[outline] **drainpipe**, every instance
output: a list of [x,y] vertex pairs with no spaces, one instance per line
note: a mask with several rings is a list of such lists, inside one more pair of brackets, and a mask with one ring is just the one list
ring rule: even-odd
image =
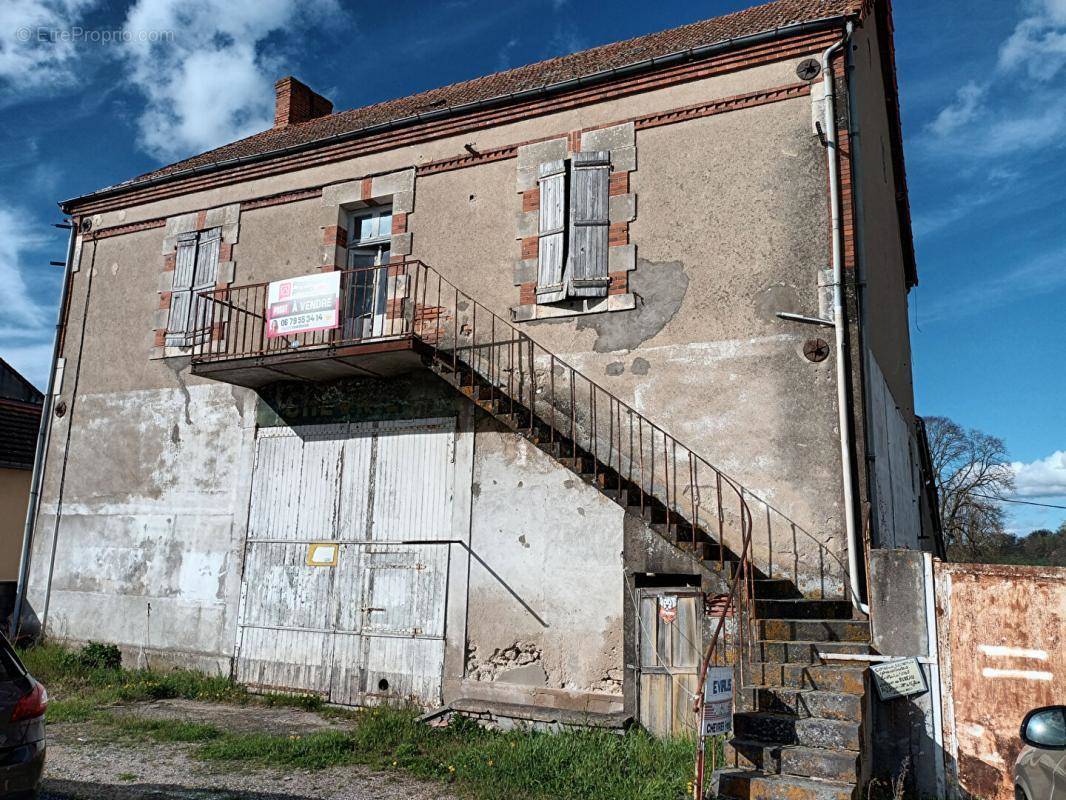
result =
[[68,298],[77,232],[77,227],[72,220],[68,220],[70,228],[61,295],[57,315],[57,321],[47,389],[44,396],[41,420],[38,432],[22,546],[15,604],[9,629],[12,642],[17,638],[26,594],[34,529],[40,497],[40,491],[44,468],[44,460],[50,434],[56,374],[64,316]]
[[859,558],[863,548],[856,520],[856,491],[853,469],[853,445],[848,411],[850,407],[847,374],[847,353],[844,336],[843,279],[843,240],[834,80],[830,65],[832,55],[847,44],[853,31],[853,24],[848,21],[843,39],[825,50],[821,58],[824,95],[824,125],[830,188],[832,233],[833,323],[835,331],[838,420],[840,441],[849,582],[849,586],[853,607],[868,616],[870,608],[861,601],[859,574]]

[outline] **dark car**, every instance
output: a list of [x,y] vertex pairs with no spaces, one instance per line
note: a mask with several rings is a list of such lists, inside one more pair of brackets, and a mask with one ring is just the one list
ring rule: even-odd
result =
[[45,758],[45,712],[48,698],[45,688],[28,673],[7,638],[0,634],[0,797],[7,799],[34,798],[43,770]]

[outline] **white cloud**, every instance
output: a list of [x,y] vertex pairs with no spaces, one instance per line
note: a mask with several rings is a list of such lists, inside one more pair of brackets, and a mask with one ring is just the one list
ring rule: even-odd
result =
[[1028,4],[1029,13],[1016,27],[1011,35],[1000,48],[998,64],[1001,69],[1008,71],[1023,69],[1030,78],[1041,81],[1050,81],[1066,63],[1066,0],[1044,0]]
[[1066,451],[1059,450],[1044,458],[1029,462],[1013,462],[1011,466],[1015,474],[1016,494],[1023,497],[1045,497],[1066,496]]
[[984,82],[969,81],[957,89],[954,96],[926,127],[926,144],[938,158],[948,155],[956,159],[997,160],[1007,156],[1026,154],[1052,147],[1061,147],[1066,140],[1066,82],[1060,77],[1066,66],[1066,0],[1032,0],[1024,5],[1024,15],[998,49],[997,62]]
[[[49,243],[40,235],[31,232],[42,230],[26,214],[9,206],[0,206],[0,285],[4,286],[6,297],[0,317],[0,355],[31,381],[42,387],[47,377],[54,328],[50,325],[49,314],[31,296],[25,277],[27,269],[26,252]],[[39,269],[50,269],[42,264]]]
[[69,35],[78,25],[86,13],[96,5],[96,0],[5,0],[0,5],[0,83],[4,84],[5,95],[56,87],[71,79],[81,43]]
[[271,35],[291,34],[310,22],[324,22],[340,17],[336,0],[317,0],[302,3],[294,0],[140,0],[129,11],[124,28],[133,35],[140,31],[173,31],[173,36],[146,38],[135,36],[125,50],[130,65],[129,79],[147,98],[147,105],[139,120],[140,144],[151,154],[163,160],[171,160],[206,150],[269,128],[273,121],[273,83],[280,75],[279,61],[263,46]]
[[961,87],[957,90],[954,102],[942,109],[933,121],[929,124],[929,128],[937,137],[944,137],[952,135],[971,122],[977,117],[980,105],[987,91],[987,87],[979,85],[971,81]]
[[5,296],[4,309],[0,324],[3,328],[32,327],[43,323],[43,312],[30,296],[23,274],[23,260],[25,251],[45,242],[27,231],[33,231],[35,227],[22,212],[6,207],[0,207],[0,286],[4,286]]

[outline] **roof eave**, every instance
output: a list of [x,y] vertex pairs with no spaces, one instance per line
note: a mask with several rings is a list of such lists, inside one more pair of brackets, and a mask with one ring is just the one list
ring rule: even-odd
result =
[[461,115],[474,111],[543,97],[684,61],[697,59],[774,40],[816,32],[841,26],[850,18],[846,13],[779,27],[643,60],[627,65],[522,91],[424,113],[419,113],[395,120],[261,153],[218,161],[136,182],[115,185],[60,202],[59,207],[66,214],[75,214],[79,204],[120,195],[130,191],[172,182],[185,178],[221,171],[236,166],[263,161],[402,127]]

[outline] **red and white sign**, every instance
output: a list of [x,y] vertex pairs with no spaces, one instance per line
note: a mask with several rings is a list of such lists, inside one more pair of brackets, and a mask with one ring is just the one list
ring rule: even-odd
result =
[[714,736],[728,733],[732,728],[733,706],[733,685],[734,673],[732,667],[710,667],[707,671],[705,680],[701,726],[701,736]]
[[340,282],[341,272],[315,274],[271,282],[268,287],[267,310],[267,338],[276,338],[294,334],[339,328]]
[[659,604],[658,613],[661,621],[668,624],[672,623],[676,619],[677,613],[677,607],[678,599],[676,595],[664,595],[659,597]]

